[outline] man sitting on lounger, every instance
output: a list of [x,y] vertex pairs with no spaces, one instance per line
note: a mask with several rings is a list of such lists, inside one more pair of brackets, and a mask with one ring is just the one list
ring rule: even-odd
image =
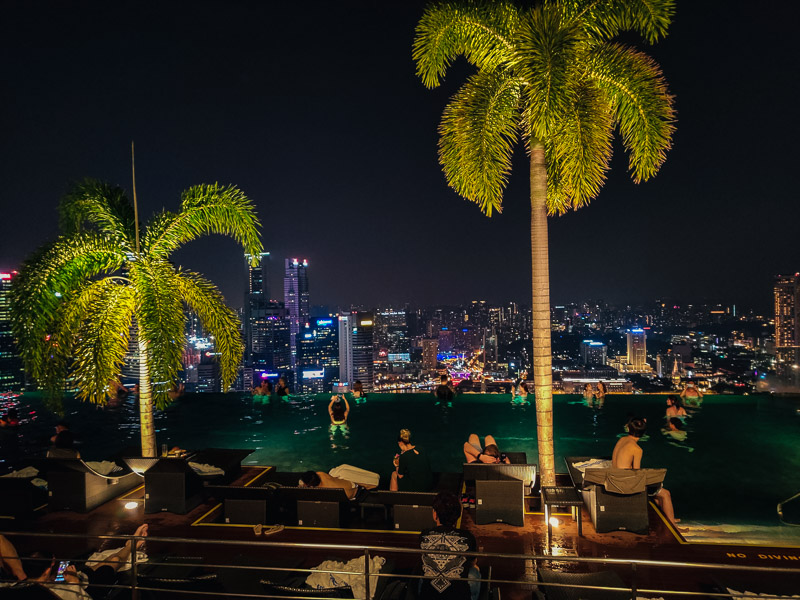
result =
[[354,482],[339,478],[333,477],[327,473],[319,471],[307,471],[301,476],[299,481],[300,487],[317,487],[334,489],[339,488],[344,490],[348,498],[352,500],[356,495],[358,491],[358,485]]
[[[627,469],[640,469],[643,451],[638,442],[646,431],[646,420],[639,417],[630,419],[626,426],[628,435],[619,439],[613,451],[612,458],[612,467]],[[671,521],[676,523],[681,520],[675,518],[673,505],[670,492],[662,487],[655,497],[656,501],[666,517]]]

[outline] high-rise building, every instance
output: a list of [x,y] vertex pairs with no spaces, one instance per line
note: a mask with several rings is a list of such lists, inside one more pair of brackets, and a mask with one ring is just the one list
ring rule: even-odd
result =
[[283,303],[274,301],[259,301],[253,303],[250,309],[249,326],[250,359],[248,364],[256,369],[267,370],[275,372],[285,371],[291,368],[290,341],[290,330],[285,308]]
[[291,366],[295,367],[297,360],[297,335],[309,320],[309,293],[307,272],[308,260],[292,258],[285,260],[284,291],[284,301],[290,328]]
[[607,351],[606,346],[603,342],[588,340],[583,340],[581,343],[580,348],[582,364],[587,366],[594,365],[606,365],[607,361]]
[[627,363],[631,366],[634,371],[647,370],[646,351],[646,334],[642,328],[632,328],[627,333]]
[[422,339],[422,367],[423,371],[436,371],[438,364],[438,338]]
[[374,314],[370,312],[362,312],[352,311],[348,313],[342,313],[339,317],[339,333],[340,383],[351,388],[356,381],[360,381],[366,390],[372,389],[374,378],[374,351],[373,347],[374,331]]
[[245,254],[245,259],[248,273],[246,294],[259,295],[270,300],[271,292],[269,276],[270,256],[270,252],[264,252],[257,256],[257,264],[253,267],[252,262],[253,256],[249,254]]
[[10,300],[10,293],[12,278],[16,275],[16,271],[9,273],[0,273],[0,392],[21,391],[24,383],[24,373],[21,359],[17,350],[11,326],[12,322]]
[[303,329],[298,337],[298,368],[301,391],[308,393],[320,393],[328,390],[332,381],[339,377],[339,367],[340,361],[338,339],[338,324],[335,318],[327,317],[313,319]]
[[780,275],[776,276],[774,287],[776,372],[780,377],[799,376],[796,371],[800,371],[800,272],[793,275],[785,276]]

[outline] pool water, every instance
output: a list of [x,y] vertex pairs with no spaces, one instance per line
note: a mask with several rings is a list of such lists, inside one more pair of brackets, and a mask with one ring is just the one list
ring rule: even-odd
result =
[[[526,451],[530,462],[538,462],[534,405],[514,403],[508,395],[458,395],[451,406],[437,404],[430,394],[370,394],[362,404],[352,403],[348,426],[331,429],[327,409],[330,396],[292,397],[287,401],[260,402],[240,394],[199,394],[186,396],[156,416],[158,446],[253,448],[246,464],[274,465],[283,470],[327,470],[344,462],[380,473],[383,480],[390,474],[399,428],[410,428],[416,444],[428,452],[434,471],[459,471],[463,462],[462,444],[471,432],[494,435],[502,451]],[[706,396],[701,407],[687,419],[687,440],[679,443],[662,435],[665,407],[665,395],[610,395],[602,408],[587,407],[577,395],[555,395],[554,404],[556,469],[566,473],[564,455],[609,456],[628,416],[645,416],[649,424],[648,438],[642,438],[643,467],[667,467],[666,487],[672,492],[678,518],[710,525],[723,524],[779,525],[775,504],[800,492],[800,399],[765,396]],[[137,414],[133,399],[115,407],[99,408],[70,399],[65,401],[65,415],[81,445],[81,453],[87,459],[103,459],[127,446],[139,446]],[[57,419],[33,393],[19,398],[25,453],[42,453]]]

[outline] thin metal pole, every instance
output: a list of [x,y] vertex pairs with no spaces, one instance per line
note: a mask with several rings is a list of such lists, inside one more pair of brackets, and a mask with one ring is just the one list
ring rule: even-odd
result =
[[131,555],[131,565],[132,575],[131,590],[132,600],[138,600],[138,576],[137,565],[138,567],[137,558],[137,541],[132,539],[130,543],[132,544]]
[[364,556],[365,560],[364,562],[365,584],[365,600],[371,600],[369,574],[370,570],[369,568],[370,554],[369,549],[365,547],[364,552]]
[[631,566],[632,575],[631,580],[631,599],[636,600],[637,596],[636,576],[637,572],[637,566],[634,562]]

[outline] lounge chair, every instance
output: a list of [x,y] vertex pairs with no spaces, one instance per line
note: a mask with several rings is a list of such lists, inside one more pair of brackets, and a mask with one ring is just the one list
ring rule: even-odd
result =
[[38,510],[48,503],[47,489],[34,485],[33,481],[37,477],[12,477],[2,476],[0,480],[0,517],[19,519],[25,519],[35,516]]
[[[551,600],[630,600],[632,594],[622,579],[613,571],[604,571],[588,573],[571,573],[539,568],[538,572],[539,580],[545,584],[562,584],[560,585],[539,585],[536,594],[540,599]],[[579,586],[589,586],[607,588],[621,588],[626,591],[615,591],[607,589],[593,589]]]
[[537,464],[489,464],[474,462],[463,464],[464,481],[469,485],[474,481],[476,496],[476,523],[483,524],[502,522],[517,526],[524,526],[525,495],[530,495],[536,484],[536,476]]
[[[583,474],[574,464],[600,459],[593,457],[566,457],[565,461],[574,486],[582,495],[597,533],[603,533],[620,530],[643,534],[649,533],[648,496],[647,486],[661,486],[667,469],[640,469],[636,470],[608,468],[587,468]],[[636,476],[638,475],[642,483],[636,491],[631,493],[622,493],[618,490],[614,491],[610,483],[616,477]]]
[[[40,463],[41,469],[48,482],[49,510],[68,510],[82,512],[87,512],[121,495],[142,483],[142,478],[125,465],[117,463],[89,463],[77,458],[48,458]],[[103,464],[111,470],[97,471]]]

